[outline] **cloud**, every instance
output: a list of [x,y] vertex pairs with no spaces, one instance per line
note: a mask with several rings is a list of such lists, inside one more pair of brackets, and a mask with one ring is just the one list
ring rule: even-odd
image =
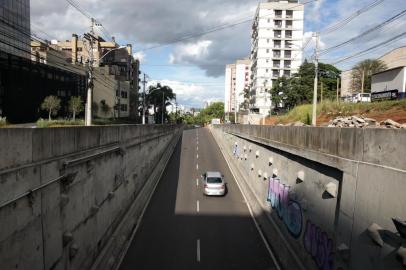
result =
[[[208,0],[202,1],[174,0],[82,0],[77,1],[81,7],[97,18],[117,40],[133,43],[135,52],[154,46],[167,44],[184,37],[211,30],[215,27],[253,18],[258,0]],[[184,42],[174,43],[173,60],[181,64],[183,60],[187,63],[194,64],[206,71],[207,75],[217,77],[224,74],[224,65],[249,54],[250,46],[250,21],[244,24],[185,40]],[[72,33],[84,34],[89,28],[89,20],[81,14],[63,0],[31,0],[32,20],[39,28],[61,40],[69,39]],[[206,51],[196,51],[201,54],[191,54],[189,50],[194,49],[192,44],[199,45],[206,45]],[[153,49],[144,51],[147,55],[157,53]]]
[[143,52],[137,52],[133,54],[133,56],[134,58],[139,60],[141,62],[145,63],[146,61],[146,54]]
[[170,63],[172,64],[188,62],[193,61],[198,61],[206,58],[209,52],[209,48],[212,43],[212,41],[208,40],[203,40],[195,43],[190,43],[184,44],[177,46],[172,54],[170,54]]
[[[180,0],[82,0],[77,2],[87,11],[97,18],[117,40],[133,44],[138,57],[150,60],[156,55],[164,50],[143,50],[155,46],[162,46],[171,42],[171,46],[165,47],[165,55],[161,62],[193,65],[202,69],[207,80],[221,78],[224,74],[225,65],[241,58],[248,56],[250,52],[251,22],[243,23],[231,27],[232,24],[253,18],[259,0],[206,0],[200,1]],[[32,22],[54,38],[62,39],[70,39],[72,33],[82,34],[89,30],[89,20],[77,11],[64,0],[31,0]],[[305,6],[305,37],[310,34],[347,17],[371,2],[371,0],[320,0]],[[340,29],[330,34],[321,36],[321,48],[325,49],[340,43],[355,36],[400,12],[401,7],[405,7],[405,0],[390,0],[383,3],[358,17]],[[392,37],[406,28],[405,17],[370,36],[322,56],[322,62],[331,63],[338,59],[367,48]],[[200,105],[211,95],[222,98],[224,90],[219,86],[213,87],[184,84],[175,84],[180,90],[185,101]],[[394,48],[406,44],[404,40],[399,40],[363,56],[365,57],[377,57]],[[355,62],[364,59],[360,57],[340,64],[339,68],[346,69],[352,66]],[[220,25],[230,25],[222,30],[196,36],[195,34],[215,29]],[[305,55],[311,55],[314,48],[314,41],[307,48]],[[193,96],[189,95],[187,91],[198,94],[199,100]],[[192,35],[193,38],[173,43]],[[161,73],[159,77],[169,78]]]
[[159,82],[163,85],[166,85],[172,88],[177,97],[177,102],[180,104],[186,104],[191,107],[200,108],[203,106],[205,101],[210,101],[217,100],[224,101],[224,92],[222,86],[216,85],[204,85],[196,83],[190,83],[182,82],[174,80],[154,80],[149,83],[149,85],[153,85]]

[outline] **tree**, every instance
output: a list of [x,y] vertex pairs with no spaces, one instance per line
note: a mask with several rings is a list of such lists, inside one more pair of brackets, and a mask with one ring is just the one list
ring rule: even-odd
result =
[[164,114],[164,121],[169,118],[166,112],[166,106],[170,105],[170,101],[175,99],[176,95],[173,91],[169,86],[164,86],[159,83],[157,85],[149,87],[149,93],[146,97],[146,101],[150,104],[154,104],[155,122],[157,123],[161,123],[162,113]]
[[92,102],[92,113],[93,115],[97,115],[99,110],[99,106],[97,102]]
[[[101,110],[106,117],[111,111],[111,107],[107,104],[105,100],[101,100],[100,102],[101,106],[100,105]],[[120,109],[119,107],[118,109]]]
[[77,120],[76,119],[76,114],[77,114],[81,113],[84,109],[82,98],[80,96],[74,97],[76,96],[72,96],[69,101],[69,111],[72,113],[73,117],[73,121]]
[[[372,74],[388,69],[386,65],[383,61],[375,59],[366,59],[356,64],[353,68],[352,75],[353,79],[353,83],[351,87],[353,92],[363,91],[366,92],[371,92],[371,82]],[[364,82],[364,88],[362,88]]]
[[[283,77],[279,78],[273,83],[273,87],[270,91],[272,100],[275,104],[282,104],[284,108],[290,109],[297,105],[309,103],[313,101],[314,82],[315,70],[315,65],[306,61],[300,66],[298,73],[293,75],[293,77],[289,78]],[[319,63],[319,76],[320,82],[323,86],[323,97],[327,99],[333,99],[336,94],[336,81],[341,72],[337,68],[329,64]],[[318,88],[321,92],[320,84]]]
[[249,87],[245,87],[243,91],[240,95],[243,95],[244,99],[243,103],[240,104],[240,105],[243,110],[247,110],[249,109],[250,101],[250,89]]
[[58,112],[61,106],[61,104],[60,106],[61,101],[58,97],[54,96],[51,95],[46,97],[41,105],[41,109],[44,110],[48,111],[49,121],[53,120],[51,118],[52,115],[57,115]]

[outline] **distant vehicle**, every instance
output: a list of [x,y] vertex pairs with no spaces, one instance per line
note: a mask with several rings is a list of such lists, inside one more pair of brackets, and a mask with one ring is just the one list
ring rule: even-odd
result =
[[371,102],[371,94],[369,93],[356,93],[358,94],[354,94],[352,98],[352,102],[354,103],[367,102]]
[[211,120],[211,124],[213,125],[217,125],[221,124],[221,120],[219,118],[215,118]]
[[200,125],[194,125],[195,128],[200,128]]
[[226,193],[226,183],[225,183],[223,175],[222,176],[220,172],[210,171],[209,171],[202,175],[204,184],[204,192],[203,190],[204,195],[211,196],[224,196]]

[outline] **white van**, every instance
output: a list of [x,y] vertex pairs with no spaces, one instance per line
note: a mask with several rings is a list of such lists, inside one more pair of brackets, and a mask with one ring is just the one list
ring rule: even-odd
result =
[[371,102],[371,94],[369,93],[356,93],[358,94],[354,94],[352,98],[352,102],[354,103],[367,102]]

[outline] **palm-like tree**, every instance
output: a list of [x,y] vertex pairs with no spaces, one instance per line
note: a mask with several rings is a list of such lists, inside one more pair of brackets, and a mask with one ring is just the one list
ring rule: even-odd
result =
[[352,88],[353,92],[358,91],[365,92],[370,92],[371,88],[371,80],[372,74],[388,69],[386,65],[383,61],[376,59],[366,59],[356,64],[353,68],[352,75],[353,79],[353,83]]
[[156,123],[161,122],[161,115],[163,112],[165,120],[167,117],[168,119],[167,113],[166,115],[165,109],[167,105],[170,105],[170,101],[175,99],[176,95],[173,91],[169,86],[164,86],[159,83],[157,85],[149,87],[149,94],[146,95],[146,100],[148,104],[153,104],[154,106],[155,120]]

